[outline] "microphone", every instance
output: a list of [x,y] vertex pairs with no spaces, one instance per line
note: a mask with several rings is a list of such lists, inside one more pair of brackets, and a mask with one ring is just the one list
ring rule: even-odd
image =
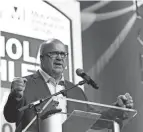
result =
[[84,79],[87,83],[88,84],[90,84],[93,88],[98,89],[99,88],[95,82],[81,69],[79,67],[76,71],[76,74]]

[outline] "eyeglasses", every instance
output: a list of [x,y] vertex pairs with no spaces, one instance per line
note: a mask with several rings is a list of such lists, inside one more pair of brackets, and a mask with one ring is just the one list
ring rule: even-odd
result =
[[67,52],[62,52],[55,51],[51,52],[46,53],[48,54],[43,54],[52,58],[56,58],[60,55],[62,59],[63,59],[67,58],[68,54]]

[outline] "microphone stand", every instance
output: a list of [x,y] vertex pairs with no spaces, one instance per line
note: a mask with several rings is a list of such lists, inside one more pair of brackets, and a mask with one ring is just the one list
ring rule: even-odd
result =
[[40,115],[40,110],[42,109],[36,109],[36,107],[34,105],[34,109],[36,113],[37,121],[37,126],[38,124],[37,128],[38,126],[38,132],[40,132],[40,120],[41,122]]
[[52,98],[54,96],[56,96],[60,94],[65,95],[65,94],[67,91],[72,89],[78,86],[78,85],[82,85],[88,82],[85,80],[83,80],[81,81],[72,87],[70,88],[64,89],[58,92],[47,97],[43,99],[40,99],[29,104],[18,109],[19,112],[25,111],[26,109],[30,109],[34,107],[35,112],[36,114],[36,118],[34,117],[31,121],[27,126],[30,124],[31,124],[31,122],[34,122],[37,118],[38,132],[40,132],[40,119],[41,121],[40,113],[42,113],[41,109],[37,109],[36,106],[37,106]]

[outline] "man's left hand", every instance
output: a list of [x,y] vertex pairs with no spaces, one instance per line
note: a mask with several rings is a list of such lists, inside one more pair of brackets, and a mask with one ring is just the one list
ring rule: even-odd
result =
[[120,107],[128,108],[132,109],[134,105],[133,100],[129,93],[124,94],[126,95],[119,95],[117,98],[116,105]]

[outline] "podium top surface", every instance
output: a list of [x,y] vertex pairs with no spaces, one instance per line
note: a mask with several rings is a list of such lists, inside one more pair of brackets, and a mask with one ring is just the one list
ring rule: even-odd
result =
[[[83,106],[85,109],[85,105],[87,108],[86,110],[78,109],[75,108],[74,110],[79,110],[83,111],[88,112],[89,115],[89,112],[97,114],[101,114],[99,121],[100,120],[99,122],[98,120],[99,124],[97,125],[98,127],[102,119],[102,124],[109,124],[106,122],[108,122],[112,123],[110,122],[116,121],[120,123],[122,127],[128,124],[133,118],[134,117],[136,116],[137,112],[138,111],[134,109],[130,109],[121,107],[114,106],[112,105],[102,104],[93,102],[78,100],[69,98],[61,97],[57,97],[62,99],[66,101],[68,102],[66,103],[72,103],[77,105],[75,106]],[[65,114],[70,115],[74,111],[69,111]],[[91,116],[88,115],[89,118],[90,116],[92,120],[93,115],[91,113]],[[77,115],[77,112],[76,113]]]
[[[122,128],[128,124],[136,115],[137,114],[137,110],[133,109],[124,108],[111,105],[102,104],[93,102],[78,100],[69,98],[61,97],[65,100],[69,103],[69,102],[74,103],[78,105],[85,105],[91,108],[86,111],[74,110],[74,112],[68,113],[66,114],[70,115],[69,117],[73,116],[77,116],[77,118],[84,118],[88,119],[90,118],[91,122],[94,118],[95,122],[91,127],[91,129],[95,129],[110,128],[110,130],[113,126],[113,123],[114,121],[118,123],[119,123]],[[69,121],[69,118],[68,119]]]

